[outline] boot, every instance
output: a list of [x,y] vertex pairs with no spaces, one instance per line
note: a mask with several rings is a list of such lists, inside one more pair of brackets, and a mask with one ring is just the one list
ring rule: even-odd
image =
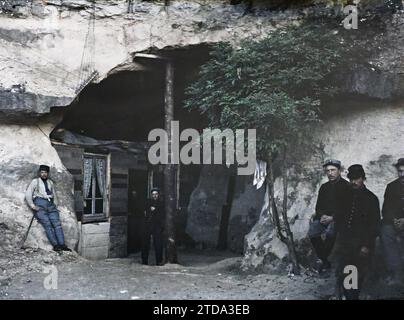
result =
[[71,252],[72,250],[65,245],[61,245],[60,248],[62,251],[66,251]]

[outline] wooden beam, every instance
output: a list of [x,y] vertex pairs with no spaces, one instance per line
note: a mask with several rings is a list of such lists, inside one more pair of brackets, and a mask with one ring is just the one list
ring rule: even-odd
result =
[[167,247],[167,260],[171,263],[178,263],[176,244],[175,228],[176,202],[176,193],[175,182],[176,174],[175,165],[171,163],[173,158],[171,144],[172,146],[172,138],[171,123],[174,119],[174,69],[172,61],[166,61],[166,71],[165,80],[166,84],[165,89],[165,129],[168,135],[169,159],[169,163],[165,165],[164,174],[164,185],[166,217]]
[[166,60],[170,60],[170,59],[166,57],[153,54],[137,53],[134,56],[134,58],[142,58],[155,59]]

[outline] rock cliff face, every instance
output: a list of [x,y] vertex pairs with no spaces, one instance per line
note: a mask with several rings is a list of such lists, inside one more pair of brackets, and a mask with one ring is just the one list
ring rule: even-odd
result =
[[[252,180],[250,176],[234,176],[234,171],[232,171],[225,166],[214,165],[203,167],[201,173],[198,186],[193,190],[188,207],[188,212],[186,232],[194,241],[202,246],[211,248],[224,247],[236,253],[243,253],[244,247],[244,237],[258,221],[263,201],[264,187],[258,190],[252,184]],[[226,209],[230,211],[226,217]]]
[[[2,246],[12,246],[20,239],[29,222],[31,214],[23,199],[25,189],[40,163],[52,165],[52,174],[62,199],[61,215],[69,245],[74,247],[78,240],[78,229],[73,210],[72,179],[49,140],[49,134],[61,118],[49,117],[50,109],[67,107],[77,97],[83,52],[89,56],[90,67],[99,73],[96,83],[118,71],[137,69],[133,59],[135,53],[228,41],[236,43],[242,39],[264,37],[281,25],[294,24],[312,13],[312,9],[279,11],[258,10],[254,13],[247,13],[244,6],[231,6],[225,1],[171,1],[170,7],[164,7],[161,2],[133,1],[133,7],[128,9],[126,1],[97,1],[93,9],[91,1],[73,0],[22,1],[0,1],[0,163],[0,222],[7,231],[7,237],[0,238]],[[402,74],[404,69],[402,24],[404,20],[404,13],[399,12],[388,16],[387,28],[384,32],[388,44],[371,62],[380,71],[358,71],[347,79],[348,91],[372,99],[356,101],[347,99],[336,104],[345,108],[327,118],[316,134],[325,142],[325,155],[340,158],[346,166],[358,162],[363,164],[368,172],[368,185],[381,199],[384,185],[395,177],[391,162],[404,153],[401,141],[403,136],[403,90]],[[268,257],[285,257],[285,248],[273,235],[264,209],[258,222],[246,238],[244,268],[256,268],[263,265]],[[307,231],[308,217],[312,213],[321,178],[311,181],[296,182],[291,190],[291,205],[289,212],[297,240],[303,239]],[[31,245],[49,249],[42,229],[36,226],[28,240]],[[321,177],[321,167],[319,163],[310,176]],[[89,23],[94,12],[94,31]],[[234,217],[245,215],[235,212]]]
[[[97,1],[93,12],[91,1],[19,1],[20,5],[16,4],[13,13],[4,12],[0,17],[1,26],[0,31],[0,69],[3,75],[0,82],[1,110],[4,115],[21,115],[21,119],[25,119],[28,114],[43,114],[49,112],[51,107],[68,105],[76,96],[75,91],[79,85],[80,68],[86,37],[94,39],[94,46],[90,40],[86,54],[94,53],[91,62],[93,68],[100,74],[98,82],[116,69],[123,70],[133,68],[133,54],[152,49],[160,49],[170,47],[184,47],[204,43],[212,43],[222,41],[236,41],[248,37],[259,37],[267,34],[274,29],[273,24],[281,19],[277,16],[268,14],[256,17],[245,15],[242,7],[226,5],[220,1],[215,4],[202,4],[190,1],[176,1],[166,8],[160,3],[152,3],[135,1],[129,14],[126,1]],[[88,25],[94,13],[94,29]]]

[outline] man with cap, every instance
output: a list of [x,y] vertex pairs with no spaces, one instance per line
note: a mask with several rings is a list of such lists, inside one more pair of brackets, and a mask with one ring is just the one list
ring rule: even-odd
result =
[[146,205],[144,213],[143,233],[142,238],[142,254],[141,252],[142,260],[142,264],[148,265],[148,258],[149,254],[151,237],[153,237],[154,249],[155,249],[156,265],[160,266],[163,265],[163,233],[165,222],[165,210],[163,201],[161,201],[160,196],[160,190],[157,188],[153,188],[151,191],[151,199],[146,200]]
[[333,248],[335,241],[335,237],[334,218],[338,210],[338,207],[341,202],[341,198],[349,185],[348,181],[347,181],[341,177],[341,164],[340,160],[329,159],[322,165],[329,181],[321,185],[318,196],[315,210],[315,214],[310,225],[308,234],[317,256],[319,258],[318,265],[318,271],[323,272],[330,269],[331,265],[328,258]]
[[[370,267],[373,251],[374,253],[375,241],[379,233],[380,217],[380,211],[378,198],[371,191],[367,189],[364,183],[366,179],[365,171],[359,163],[348,167],[348,177],[350,181],[350,185],[349,192],[346,193],[342,202],[341,211],[337,213],[335,221],[337,234],[336,248],[337,266],[336,272],[337,280],[337,295],[343,294],[347,300],[354,300],[358,299],[363,282]],[[357,271],[357,279],[354,279],[351,287],[346,287],[344,279],[348,274],[346,267],[353,268]]]
[[388,280],[392,284],[401,282],[403,274],[403,269],[404,265],[402,259],[404,244],[404,158],[400,158],[394,166],[396,167],[398,178],[387,185],[384,196],[384,200],[382,212],[381,242],[384,254],[385,262],[390,276]]
[[54,251],[71,251],[65,244],[64,235],[60,220],[59,213],[57,208],[58,202],[55,190],[54,182],[48,178],[50,169],[49,166],[44,165],[40,165],[38,178],[33,179],[26,191],[25,198],[28,204],[35,212],[34,214],[36,218],[44,228],[49,242],[52,244]]

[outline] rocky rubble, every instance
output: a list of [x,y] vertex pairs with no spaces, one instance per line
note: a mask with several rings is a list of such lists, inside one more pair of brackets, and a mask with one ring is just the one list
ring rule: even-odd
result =
[[30,248],[20,249],[17,248],[9,249],[0,248],[0,300],[8,298],[8,290],[16,278],[23,276],[27,279],[23,280],[27,283],[31,282],[30,274],[41,273],[46,274],[46,267],[53,266],[57,266],[62,264],[79,262],[83,260],[77,253],[71,252],[65,252],[61,254],[56,252]]

